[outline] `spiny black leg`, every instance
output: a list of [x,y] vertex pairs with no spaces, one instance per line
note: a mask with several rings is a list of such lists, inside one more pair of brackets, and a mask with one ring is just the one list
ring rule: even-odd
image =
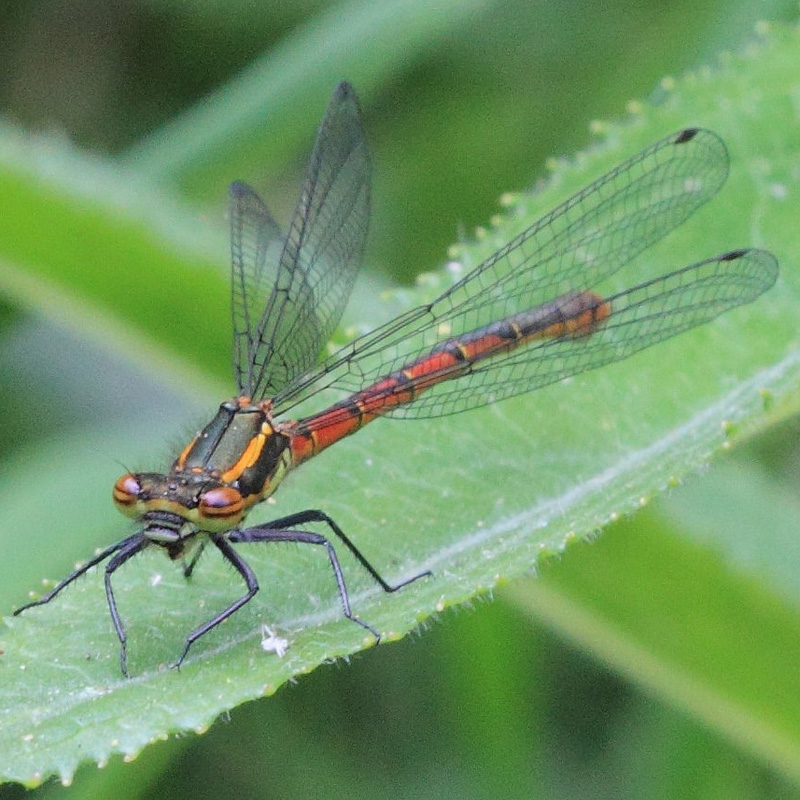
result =
[[32,607],[47,604],[66,587],[93,567],[124,547],[130,542],[138,538],[139,534],[135,534],[107,548],[98,554],[74,571],[61,581],[50,591],[40,599],[27,603],[14,611],[13,615],[18,615],[22,612]]
[[211,539],[227,561],[233,565],[243,578],[247,586],[247,594],[232,604],[212,619],[195,630],[187,638],[183,650],[178,660],[173,665],[174,669],[180,667],[193,643],[233,614],[250,600],[260,589],[255,575],[250,567],[222,536],[212,536]]
[[284,529],[315,522],[327,524],[334,533],[347,547],[360,563],[387,593],[392,593],[423,577],[432,577],[433,573],[429,569],[395,585],[388,584],[349,538],[344,533],[335,521],[322,511],[309,509],[270,522],[256,528]]
[[327,538],[319,534],[306,531],[266,529],[260,525],[243,531],[239,530],[231,532],[228,536],[229,541],[237,543],[268,542],[291,542],[318,545],[326,549],[336,580],[345,617],[369,631],[376,638],[376,644],[380,642],[381,637],[378,631],[353,613],[351,609],[349,598],[342,570],[333,546]]
[[143,533],[138,533],[126,540],[123,547],[106,566],[104,580],[107,600],[113,623],[121,645],[120,662],[122,672],[125,677],[129,677],[127,666],[127,639],[123,624],[119,615],[111,583],[111,576],[120,566],[148,546],[150,541]]
[[206,541],[202,541],[197,547],[195,552],[188,564],[185,564],[183,571],[184,577],[188,579],[191,575],[206,545]]

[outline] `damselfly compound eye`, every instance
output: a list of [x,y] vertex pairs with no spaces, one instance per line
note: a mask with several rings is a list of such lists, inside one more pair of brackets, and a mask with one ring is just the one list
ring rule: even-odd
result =
[[198,506],[201,516],[208,518],[217,519],[237,516],[243,511],[244,505],[242,495],[236,489],[229,487],[220,487],[207,491],[201,496]]
[[130,472],[117,479],[113,489],[113,499],[115,504],[120,511],[127,516],[139,516],[136,508],[141,490],[141,486],[136,476]]

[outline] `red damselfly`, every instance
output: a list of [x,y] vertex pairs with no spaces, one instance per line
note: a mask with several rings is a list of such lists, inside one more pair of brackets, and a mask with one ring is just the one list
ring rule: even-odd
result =
[[[141,524],[137,532],[98,553],[42,597],[14,613],[49,602],[75,579],[106,559],[104,590],[121,647],[121,669],[127,676],[126,637],[110,579],[120,566],[152,544],[161,547],[190,576],[209,541],[240,574],[247,593],[190,634],[175,665],[181,665],[193,643],[252,599],[259,589],[256,576],[233,545],[256,542],[296,542],[326,549],[345,616],[380,639],[380,633],[353,613],[336,551],[327,536],[305,529],[314,522],[328,527],[384,590],[390,593],[430,573],[415,575],[394,585],[387,582],[331,517],[318,510],[303,511],[249,528],[240,527],[251,508],[271,495],[287,472],[379,416],[417,418],[449,415],[538,388],[618,360],[705,322],[736,306],[753,301],[775,282],[778,266],[773,254],[753,248],[732,250],[612,295],[595,294],[595,287],[681,223],[716,194],[727,177],[729,157],[722,141],[710,131],[688,127],[654,144],[589,185],[513,239],[428,305],[413,309],[319,361],[319,355],[340,320],[354,282],[366,238],[370,201],[370,165],[356,95],[346,82],[336,88],[317,135],[302,191],[287,234],[283,234],[254,190],[237,181],[230,189],[234,366],[238,392],[188,444],[166,473],[127,473],[116,482],[112,493],[118,509]],[[339,390],[345,397],[322,411],[296,420],[284,416],[322,390]]]

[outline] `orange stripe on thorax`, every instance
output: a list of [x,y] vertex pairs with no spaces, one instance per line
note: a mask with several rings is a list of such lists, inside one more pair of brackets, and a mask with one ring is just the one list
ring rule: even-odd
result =
[[271,435],[273,431],[270,425],[264,422],[261,427],[261,431],[251,439],[240,457],[237,461],[231,468],[221,475],[221,480],[227,483],[231,483],[239,479],[244,472],[255,464],[259,457],[269,436]]

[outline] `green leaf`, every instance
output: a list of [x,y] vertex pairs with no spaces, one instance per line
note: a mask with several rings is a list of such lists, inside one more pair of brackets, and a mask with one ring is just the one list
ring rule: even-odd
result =
[[[636,150],[687,124],[699,124],[720,132],[732,152],[732,177],[718,198],[665,243],[621,271],[622,286],[737,246],[768,246],[782,261],[782,282],[758,303],[633,359],[526,397],[444,420],[378,422],[308,464],[250,518],[255,521],[305,508],[325,508],[391,582],[430,568],[436,575],[392,596],[383,595],[349,556],[341,553],[354,611],[392,640],[439,611],[533,570],[543,554],[558,553],[706,461],[737,432],[798,409],[795,317],[800,291],[793,221],[798,218],[799,137],[788,102],[800,84],[796,31],[780,31],[772,41],[715,71],[702,71],[664,88],[660,105],[641,110],[626,125],[604,126],[605,145],[555,168],[551,182],[470,244],[457,249],[466,266],[479,261],[563,198]],[[175,730],[204,730],[223,710],[275,690],[292,677],[371,645],[361,629],[342,618],[325,555],[302,548],[242,546],[240,550],[261,580],[262,594],[195,646],[180,672],[169,670],[188,632],[243,593],[236,575],[209,553],[189,583],[159,552],[146,553],[117,574],[115,588],[129,634],[131,681],[118,673],[118,645],[104,606],[102,574],[91,573],[48,606],[5,621],[0,631],[0,775],[32,785],[54,771],[68,780],[82,759],[105,762],[111,753],[133,754]],[[218,273],[204,267],[189,270],[196,253],[171,227],[172,212],[183,221],[188,213],[131,176],[103,168],[95,201],[76,202],[75,169],[55,168],[42,178],[42,144],[15,142],[0,167],[1,194],[22,230],[0,229],[1,255],[15,266],[2,280],[29,304],[86,326],[99,315],[97,337],[156,366],[183,362],[214,377],[220,369],[215,350],[228,342],[226,293]],[[36,497],[19,488],[18,512],[35,536],[20,537],[18,528],[0,528],[4,548],[30,546],[29,558],[43,560],[56,540],[86,541],[83,558],[124,531],[85,526],[85,503],[67,504],[64,497],[107,504],[108,488],[121,470],[110,463],[102,486],[84,477],[97,465],[97,452],[86,448],[69,459],[48,459],[45,445],[38,455],[24,451],[3,466],[21,487],[57,488],[47,513],[61,512],[59,524],[37,525]],[[434,296],[451,278],[439,273],[421,280],[416,290],[394,294],[380,316]],[[147,430],[141,423],[121,429],[114,453],[126,464]],[[290,641],[283,659],[260,647],[262,622]],[[57,154],[57,164],[82,162],[78,154]],[[127,203],[113,202],[128,183]],[[176,325],[156,322],[156,310]]]

